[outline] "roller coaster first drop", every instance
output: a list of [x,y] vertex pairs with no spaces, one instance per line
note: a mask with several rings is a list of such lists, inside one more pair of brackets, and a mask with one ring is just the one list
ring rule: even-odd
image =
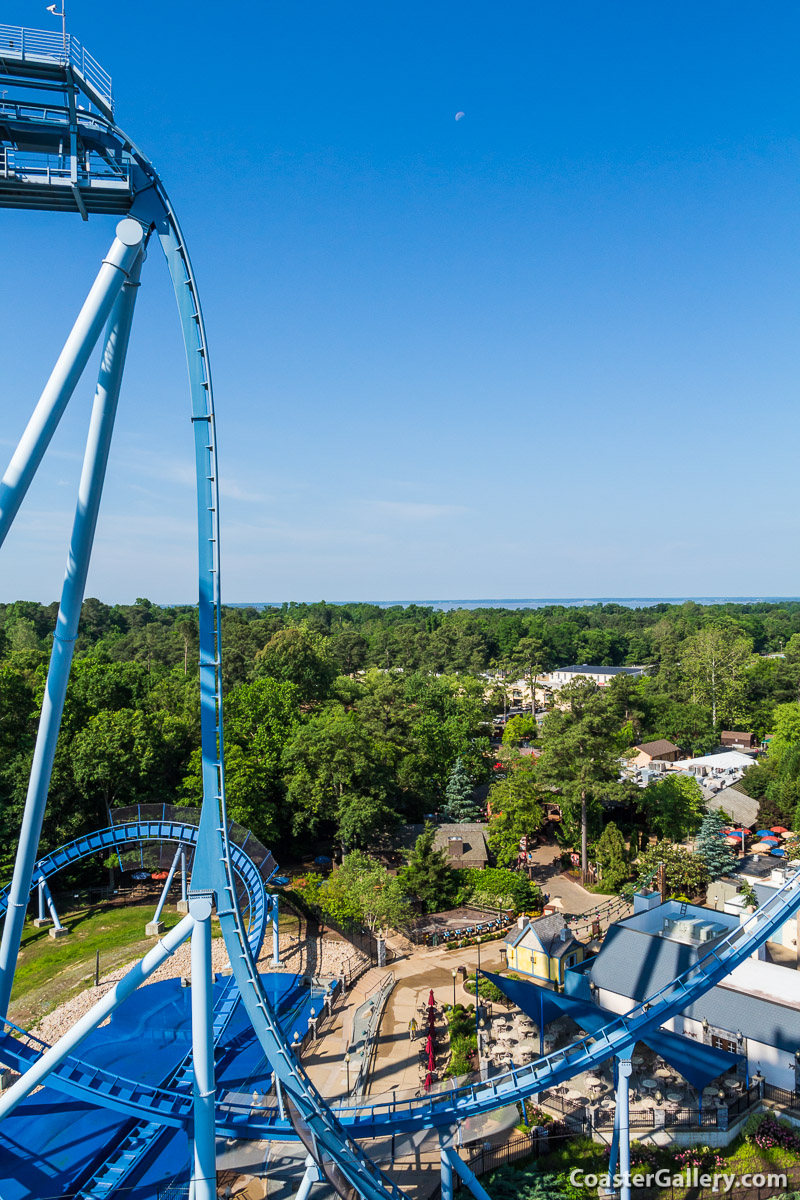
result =
[[[4,539],[101,334],[101,357],[48,675],[13,875],[0,907],[5,916],[0,952],[0,1015],[6,1017],[30,892],[62,861],[150,837],[195,847],[186,915],[67,1033],[51,1047],[5,1021],[0,1039],[0,1060],[22,1074],[0,1097],[0,1122],[42,1084],[140,1119],[142,1132],[128,1158],[128,1170],[165,1127],[183,1125],[193,1143],[191,1194],[198,1200],[216,1196],[215,1140],[217,1132],[242,1137],[300,1137],[310,1154],[299,1194],[303,1200],[314,1180],[325,1177],[342,1196],[401,1200],[402,1193],[362,1150],[360,1140],[387,1132],[439,1130],[443,1199],[452,1200],[454,1170],[478,1200],[489,1198],[453,1148],[457,1125],[468,1117],[513,1104],[614,1057],[619,1060],[614,1154],[622,1174],[629,1168],[628,1087],[632,1046],[650,1028],[660,1026],[724,978],[800,908],[800,874],[795,874],[768,902],[682,975],[627,1013],[554,1054],[485,1081],[395,1104],[338,1103],[335,1110],[316,1092],[277,1020],[255,964],[271,911],[260,871],[230,837],[225,801],[221,674],[218,470],[211,371],[201,304],[185,240],[161,179],[146,156],[115,123],[111,78],[75,38],[0,24],[0,73],[6,86],[0,105],[0,207],[119,217],[114,239],[0,483],[0,543]],[[39,841],[145,251],[154,236],[161,244],[172,279],[187,359],[196,468],[203,802],[197,827],[168,817],[113,826],[37,861]],[[79,1044],[186,939],[191,939],[191,1051],[185,1068],[191,1081],[191,1099],[177,1088],[149,1087],[117,1076],[104,1081],[80,1062]],[[282,1095],[279,1110],[250,1110],[222,1103],[215,1092],[215,1045],[235,1005],[243,1004]],[[233,974],[216,1005],[212,1003],[211,914],[217,913]],[[115,1168],[82,1190],[80,1196],[111,1196],[127,1173]],[[243,885],[249,903],[246,923],[239,894]]]

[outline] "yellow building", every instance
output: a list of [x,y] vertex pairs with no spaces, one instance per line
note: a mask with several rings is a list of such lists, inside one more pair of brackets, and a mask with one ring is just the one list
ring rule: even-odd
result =
[[516,926],[510,931],[505,940],[506,954],[508,969],[557,986],[563,985],[565,969],[584,961],[586,947],[573,936],[561,915],[551,914],[532,921],[525,917],[520,917]]

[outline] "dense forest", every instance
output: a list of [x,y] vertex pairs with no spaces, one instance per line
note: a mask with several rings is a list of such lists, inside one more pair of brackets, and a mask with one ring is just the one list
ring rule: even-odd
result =
[[[474,785],[492,778],[491,715],[501,709],[503,683],[577,662],[646,665],[644,678],[619,677],[603,702],[614,746],[667,736],[691,753],[716,746],[722,728],[770,732],[778,705],[794,705],[800,694],[800,602],[704,606],[690,603],[633,609],[618,605],[440,611],[417,606],[290,604],[277,608],[225,608],[222,629],[226,696],[226,762],[230,814],[279,851],[290,853],[312,841],[336,838],[349,847],[367,847],[376,833],[441,807],[457,759]],[[43,835],[43,851],[107,821],[107,809],[139,800],[194,804],[200,797],[196,611],[191,606],[159,607],[146,600],[112,607],[88,598],[83,611]],[[5,875],[24,799],[57,606],[23,601],[0,606],[0,814]],[[794,776],[779,784],[763,774],[756,787],[794,797]]]

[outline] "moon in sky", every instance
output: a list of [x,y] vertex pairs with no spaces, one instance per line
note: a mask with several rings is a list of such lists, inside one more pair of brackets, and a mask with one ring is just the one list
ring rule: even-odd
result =
[[455,114],[455,121],[459,121],[465,116],[465,112],[460,111]]

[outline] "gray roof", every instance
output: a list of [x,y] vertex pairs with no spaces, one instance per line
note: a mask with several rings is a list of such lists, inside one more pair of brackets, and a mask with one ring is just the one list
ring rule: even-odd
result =
[[[448,851],[448,839],[452,837],[461,837],[463,844],[462,856],[454,857],[448,856],[449,865],[456,868],[481,868],[488,865],[489,853],[486,839],[487,823],[456,823],[437,825],[434,841],[434,849]],[[424,824],[402,825],[399,836],[401,845],[408,849],[412,849],[418,836],[426,829]]]
[[581,664],[563,667],[555,668],[552,673],[554,674],[560,671],[565,672],[599,674],[609,675],[628,674],[644,674],[643,669],[639,667],[619,667],[583,664]]
[[734,784],[721,790],[706,802],[707,809],[712,810],[722,808],[736,823],[749,828],[755,824],[757,820],[759,801],[749,796]]
[[568,939],[562,940],[561,931],[567,927],[564,918],[559,914],[555,913],[546,915],[526,923],[521,930],[517,925],[505,938],[506,943],[513,945],[522,939],[530,927],[539,939],[546,953],[551,957],[560,958],[576,945],[583,945],[569,932]]
[[[638,1002],[657,991],[696,962],[699,952],[691,945],[648,934],[618,924],[611,927],[590,970],[590,980],[599,987]],[[716,986],[682,1012],[686,1016],[701,1022],[704,1017],[714,1026],[735,1033],[739,1030],[748,1038],[794,1053],[800,1043],[800,1009],[723,986]],[[703,948],[704,954],[712,943],[706,943]]]

